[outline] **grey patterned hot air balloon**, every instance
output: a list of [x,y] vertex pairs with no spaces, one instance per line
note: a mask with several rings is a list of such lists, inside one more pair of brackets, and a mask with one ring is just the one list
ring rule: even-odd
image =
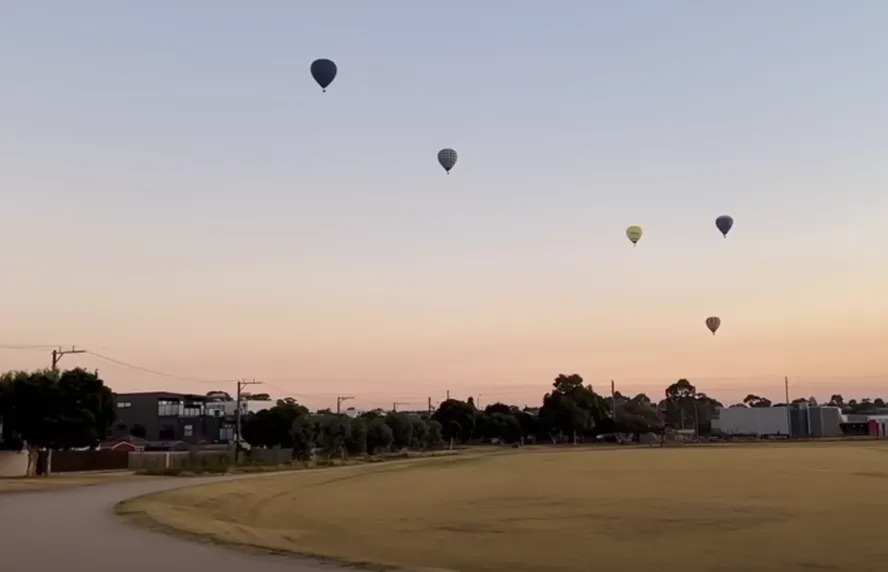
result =
[[445,170],[449,174],[450,170],[453,168],[456,163],[457,159],[457,153],[455,150],[448,148],[444,148],[439,151],[437,157],[440,164]]
[[711,331],[714,336],[716,332],[719,329],[721,322],[720,318],[715,316],[710,316],[705,321],[707,328]]

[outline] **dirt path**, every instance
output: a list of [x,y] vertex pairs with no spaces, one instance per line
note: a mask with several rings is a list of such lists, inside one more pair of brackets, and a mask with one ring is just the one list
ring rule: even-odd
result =
[[[18,572],[45,572],[51,570],[71,572],[145,572],[199,570],[211,570],[215,572],[330,572],[344,569],[340,566],[315,561],[240,552],[139,528],[112,513],[117,502],[143,494],[210,482],[219,482],[220,478],[182,480],[164,478],[31,493],[7,493],[0,498],[0,569]],[[260,478],[238,476],[224,479]]]

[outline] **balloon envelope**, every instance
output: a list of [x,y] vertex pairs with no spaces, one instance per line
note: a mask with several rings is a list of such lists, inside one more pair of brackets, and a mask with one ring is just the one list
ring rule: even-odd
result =
[[733,217],[727,215],[723,215],[716,218],[715,223],[718,229],[725,237],[731,229],[734,223]]
[[440,164],[445,170],[449,175],[449,172],[453,167],[456,163],[457,159],[457,154],[455,150],[448,148],[439,150],[437,157]]
[[643,231],[641,227],[637,225],[631,225],[626,230],[626,235],[633,244],[637,244],[643,235]]
[[712,316],[707,318],[705,322],[707,327],[712,333],[714,335],[719,328],[721,323],[721,321],[719,317]]
[[323,91],[330,85],[337,75],[337,67],[335,63],[328,59],[317,59],[311,65],[311,73],[316,82],[321,86]]

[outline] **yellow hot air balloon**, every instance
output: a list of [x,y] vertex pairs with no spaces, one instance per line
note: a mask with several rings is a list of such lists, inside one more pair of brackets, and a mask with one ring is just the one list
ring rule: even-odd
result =
[[643,231],[641,227],[636,225],[631,225],[626,230],[626,235],[633,244],[636,245],[643,235]]

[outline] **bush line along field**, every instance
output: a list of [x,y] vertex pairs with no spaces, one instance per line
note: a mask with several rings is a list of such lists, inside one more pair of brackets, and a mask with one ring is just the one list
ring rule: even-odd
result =
[[473,572],[525,571],[530,572],[657,569],[708,572],[822,570],[872,572],[883,570],[888,551],[879,523],[888,508],[888,446],[879,442],[674,448],[526,450],[349,467],[328,471],[298,472],[183,489],[126,501],[120,512],[176,530],[223,542],[364,563]]

